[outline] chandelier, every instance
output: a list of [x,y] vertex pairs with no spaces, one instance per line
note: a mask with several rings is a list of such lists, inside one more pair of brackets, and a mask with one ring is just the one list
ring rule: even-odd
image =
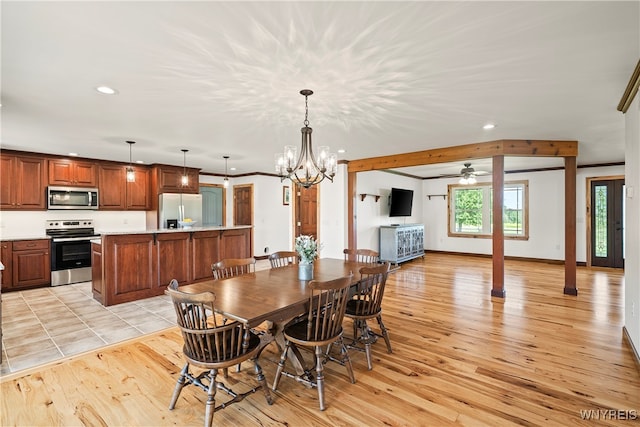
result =
[[307,188],[319,183],[326,178],[332,182],[337,170],[337,155],[330,152],[329,146],[319,146],[317,155],[314,155],[311,137],[312,129],[309,125],[308,116],[308,96],[312,95],[313,91],[308,89],[304,89],[299,92],[305,97],[305,116],[304,125],[301,129],[302,136],[301,149],[299,154],[296,146],[289,145],[284,147],[284,152],[276,154],[275,159],[275,164],[276,170],[282,181],[288,178],[293,182]]

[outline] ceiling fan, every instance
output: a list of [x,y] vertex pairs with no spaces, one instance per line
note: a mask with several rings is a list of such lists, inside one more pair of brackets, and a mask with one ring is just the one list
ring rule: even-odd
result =
[[491,173],[487,171],[477,170],[471,167],[471,163],[464,163],[464,166],[458,174],[442,174],[441,177],[460,177],[460,184],[476,184],[476,176],[481,176],[490,175]]

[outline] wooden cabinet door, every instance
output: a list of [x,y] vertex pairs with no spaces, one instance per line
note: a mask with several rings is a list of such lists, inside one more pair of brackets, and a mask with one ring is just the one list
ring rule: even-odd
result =
[[192,282],[203,280],[212,279],[212,274],[211,265],[221,260],[220,253],[220,231],[204,231],[193,233],[191,241],[191,266],[192,270],[191,279]]
[[45,189],[46,185],[45,162],[44,158],[16,156],[16,162],[15,177],[16,181],[15,196],[16,207],[20,209],[39,210],[46,209],[46,202]]
[[103,304],[107,306],[120,303],[127,302],[158,295],[157,269],[155,268],[156,248],[153,234],[134,234],[132,235],[107,235],[102,237],[103,277],[104,284],[109,284],[110,289],[104,289],[104,299]]
[[92,187],[96,187],[97,183],[97,164],[90,162],[74,161],[74,185]]
[[[4,209],[11,208],[15,208],[15,190],[18,178],[15,174],[15,156],[11,156],[2,154],[4,155],[0,155],[0,208]],[[2,260],[5,264],[9,263],[5,260]],[[5,271],[5,278],[7,275]]]
[[49,185],[63,185],[95,187],[97,183],[97,168],[95,163],[65,159],[51,159],[49,162]]
[[[50,284],[51,279],[51,274],[49,249],[49,241],[45,240],[35,240],[31,241],[21,241],[13,243],[12,270],[13,268],[13,289]],[[32,247],[35,249],[22,249]]]
[[150,176],[149,170],[145,168],[135,167],[135,182],[126,182],[126,208],[130,210],[147,210],[151,208]]
[[186,232],[177,232],[175,233],[162,233],[157,235],[157,261],[159,286],[167,286],[172,279],[176,279],[181,284],[185,284],[190,283],[189,260],[189,249],[190,233]]
[[252,256],[251,245],[251,229],[238,229],[226,230],[222,233],[220,247],[221,245],[221,259],[228,258],[246,258]]
[[183,168],[166,166],[160,166],[156,168],[158,187],[158,193],[172,192],[189,193],[198,193],[199,189],[199,171],[196,169],[187,169],[188,182],[188,186],[183,186],[181,182],[181,178],[184,172]]
[[124,166],[120,165],[100,165],[99,170],[99,210],[125,210],[125,195],[126,170]]
[[17,209],[40,210],[46,209],[46,202],[45,189],[46,185],[45,166],[45,162],[44,158],[25,156],[3,155],[0,158],[1,181],[0,184],[0,208],[5,209]]
[[49,185],[73,185],[73,168],[71,160],[54,159],[56,160],[49,160]]
[[2,280],[1,285],[3,290],[7,290],[13,288],[13,271],[12,267],[13,261],[12,246],[12,242],[8,241],[2,241],[0,244],[0,260],[4,266],[4,270],[2,273]]

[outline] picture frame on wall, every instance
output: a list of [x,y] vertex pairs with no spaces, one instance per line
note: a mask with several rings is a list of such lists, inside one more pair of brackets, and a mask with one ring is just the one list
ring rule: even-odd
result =
[[283,186],[283,205],[290,205],[290,187],[288,186]]

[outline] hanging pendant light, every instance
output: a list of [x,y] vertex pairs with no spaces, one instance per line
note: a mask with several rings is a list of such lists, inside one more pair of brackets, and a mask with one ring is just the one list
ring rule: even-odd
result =
[[132,145],[135,144],[135,141],[125,141],[129,144],[130,152],[130,158],[129,165],[126,170],[126,181],[129,182],[135,182],[135,171],[133,167],[132,166]]
[[318,147],[318,155],[314,156],[311,137],[312,129],[309,125],[308,116],[308,96],[312,95],[313,91],[308,89],[304,89],[299,92],[305,97],[305,114],[304,127],[301,128],[302,137],[301,150],[298,157],[297,147],[293,146],[284,146],[284,153],[278,153],[275,157],[275,163],[276,171],[283,181],[288,178],[293,182],[307,188],[319,183],[326,178],[332,182],[337,170],[337,155],[330,152],[329,146],[322,146]]
[[189,180],[186,169],[186,153],[190,150],[186,149],[180,149],[183,153],[183,174],[181,178],[181,182],[182,186],[188,186],[189,182]]
[[229,186],[229,182],[227,170],[227,162],[229,158],[230,157],[225,155],[225,156],[222,157],[225,159],[225,177],[223,183],[224,188],[228,188]]

